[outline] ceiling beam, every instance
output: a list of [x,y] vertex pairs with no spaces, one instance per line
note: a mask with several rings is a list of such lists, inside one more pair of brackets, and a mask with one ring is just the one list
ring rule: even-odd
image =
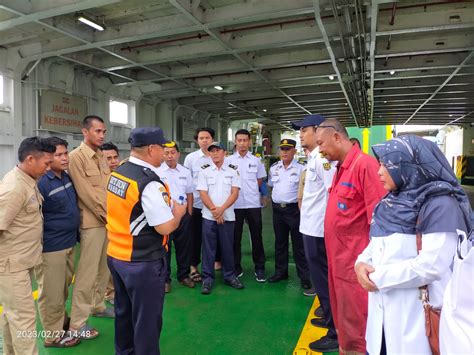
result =
[[372,0],[371,7],[371,24],[370,28],[371,32],[370,36],[369,53],[370,74],[369,93],[369,107],[370,105],[369,119],[370,125],[372,125],[374,108],[374,90],[375,68],[375,60],[376,38],[377,27],[378,15],[378,4],[377,0]]

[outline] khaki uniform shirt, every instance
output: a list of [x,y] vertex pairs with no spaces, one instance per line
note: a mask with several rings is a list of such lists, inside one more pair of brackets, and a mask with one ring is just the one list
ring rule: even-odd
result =
[[70,153],[70,161],[68,171],[73,182],[78,196],[78,203],[81,215],[81,229],[104,227],[106,223],[106,187],[110,172],[106,159],[102,152],[99,150],[95,152],[82,141],[80,145]]
[[41,263],[42,245],[43,219],[41,209],[42,197],[37,187],[36,181],[30,176],[17,167],[6,174],[0,184],[0,273],[11,272],[17,272],[31,268]]

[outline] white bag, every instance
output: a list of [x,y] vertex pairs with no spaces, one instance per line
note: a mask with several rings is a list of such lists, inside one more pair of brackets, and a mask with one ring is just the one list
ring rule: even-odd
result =
[[441,354],[474,354],[474,255],[473,240],[468,239],[464,232],[458,230],[459,239],[458,248],[454,260],[452,277],[448,284],[445,292],[441,315],[440,326],[440,350]]

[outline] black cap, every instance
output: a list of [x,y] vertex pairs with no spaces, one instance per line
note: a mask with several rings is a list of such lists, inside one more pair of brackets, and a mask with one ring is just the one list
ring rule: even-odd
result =
[[311,126],[318,126],[323,122],[325,121],[325,117],[319,114],[313,114],[311,115],[305,116],[302,121],[300,121],[292,123],[292,125],[294,129],[298,129]]
[[292,139],[282,139],[280,142],[280,148],[295,148],[296,146],[296,141]]
[[210,151],[214,148],[218,148],[224,150],[226,150],[225,146],[222,143],[218,142],[214,142],[208,147],[208,151]]
[[130,136],[128,140],[132,147],[140,147],[155,144],[163,145],[170,142],[164,138],[163,132],[161,128],[157,127],[139,127],[141,128],[136,128],[131,131]]

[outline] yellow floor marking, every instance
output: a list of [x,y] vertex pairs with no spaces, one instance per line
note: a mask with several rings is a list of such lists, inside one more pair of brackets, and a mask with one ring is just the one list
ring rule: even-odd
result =
[[309,343],[319,339],[327,334],[327,329],[316,327],[311,324],[311,319],[315,318],[314,313],[315,309],[319,307],[319,300],[315,296],[313,304],[310,310],[304,326],[301,333],[297,344],[293,352],[294,355],[314,355],[322,353],[312,351],[309,347]]

